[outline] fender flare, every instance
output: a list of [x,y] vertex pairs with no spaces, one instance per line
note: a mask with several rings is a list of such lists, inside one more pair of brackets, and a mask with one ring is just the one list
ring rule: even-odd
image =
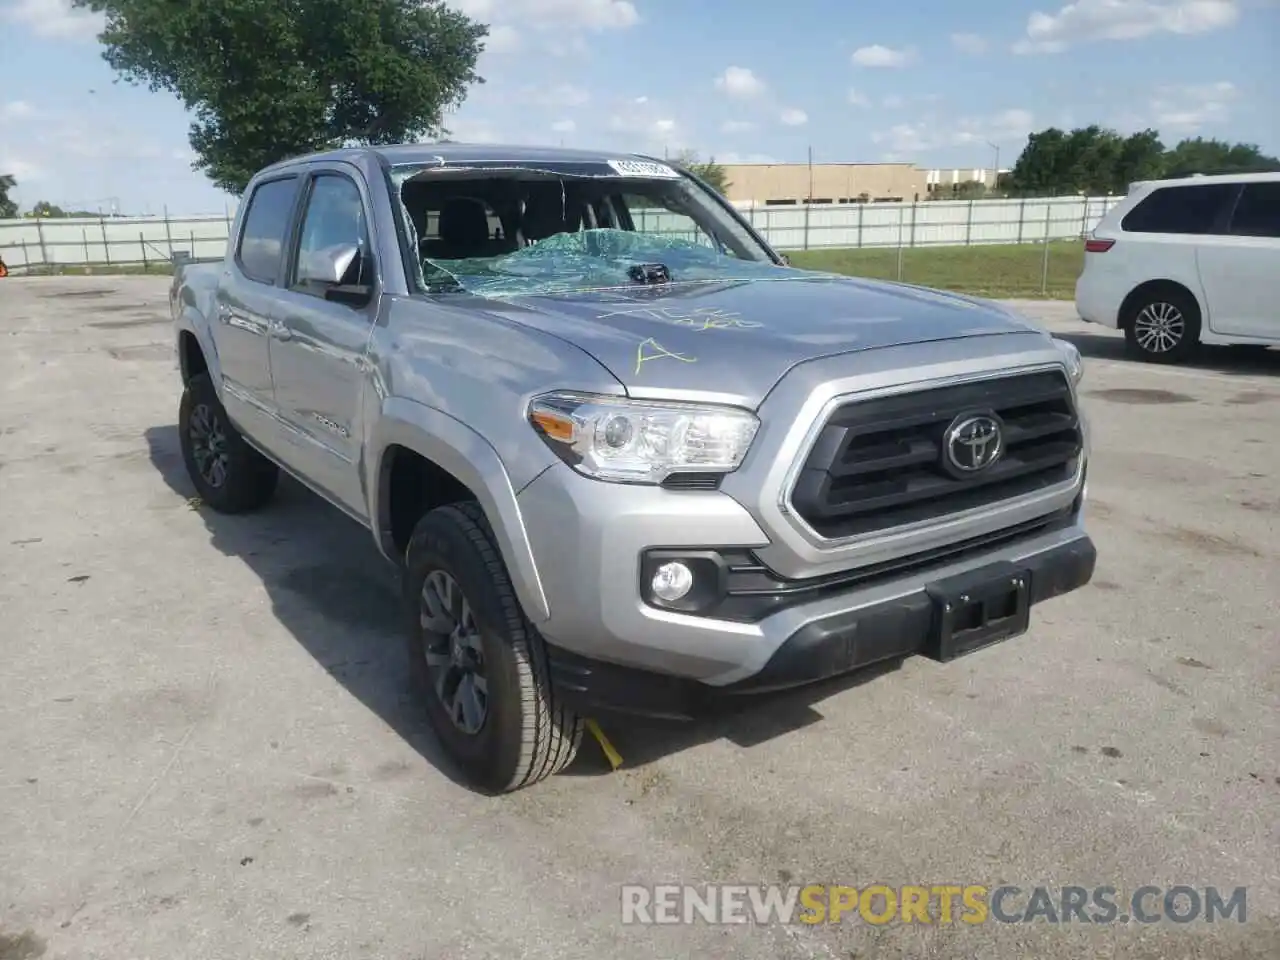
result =
[[441,410],[403,398],[384,398],[380,416],[371,433],[369,445],[372,470],[367,487],[370,492],[370,514],[382,552],[392,559],[395,555],[385,504],[390,476],[386,453],[390,445],[400,445],[419,454],[455,477],[474,493],[490,523],[499,549],[526,617],[536,624],[550,620],[550,612],[516,494],[508,473],[495,448],[476,431]]

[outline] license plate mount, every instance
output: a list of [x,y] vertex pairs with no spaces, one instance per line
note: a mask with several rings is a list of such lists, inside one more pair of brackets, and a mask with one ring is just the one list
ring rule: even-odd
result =
[[1011,563],[1000,563],[935,582],[926,588],[934,604],[934,629],[927,655],[940,662],[948,662],[1024,633],[1029,628],[1030,610],[1030,575],[1028,570]]

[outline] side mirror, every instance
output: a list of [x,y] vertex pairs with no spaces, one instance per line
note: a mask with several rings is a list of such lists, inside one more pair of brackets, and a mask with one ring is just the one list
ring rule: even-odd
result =
[[365,284],[344,282],[353,279],[359,279],[361,271],[358,262],[362,254],[360,248],[354,244],[339,244],[301,255],[298,266],[298,284],[313,290],[318,290],[326,300],[356,307],[366,306],[372,298],[372,286]]
[[350,269],[360,255],[360,248],[354,244],[339,244],[303,254],[299,260],[297,278],[300,284],[325,287],[340,285],[346,277]]
[[791,262],[789,257],[784,254],[779,254],[779,258],[782,265],[787,266],[791,266]]

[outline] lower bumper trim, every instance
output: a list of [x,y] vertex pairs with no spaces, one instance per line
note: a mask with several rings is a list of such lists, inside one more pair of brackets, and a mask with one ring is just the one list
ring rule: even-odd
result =
[[[559,694],[581,712],[604,711],[687,720],[697,715],[712,697],[789,689],[844,674],[890,659],[921,655],[941,661],[1026,632],[1027,608],[1085,585],[1092,577],[1096,563],[1096,547],[1086,536],[1018,562],[1012,575],[1008,562],[966,573],[964,582],[939,581],[912,593],[873,606],[829,616],[804,625],[783,642],[761,670],[744,681],[716,688],[695,681],[592,660],[549,646],[552,680]],[[957,626],[947,608],[947,598],[962,600],[971,607],[991,606],[992,598],[979,592],[1003,578],[1020,581],[1025,592],[1014,615],[1010,612],[1001,623]]]

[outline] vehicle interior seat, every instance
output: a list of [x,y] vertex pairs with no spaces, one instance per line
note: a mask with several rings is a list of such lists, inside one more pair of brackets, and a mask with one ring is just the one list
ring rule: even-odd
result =
[[440,212],[438,225],[439,241],[433,245],[435,258],[458,259],[490,256],[498,252],[492,242],[487,209],[479,200],[467,197],[457,197],[446,202]]
[[560,233],[572,233],[580,231],[582,220],[581,210],[575,202],[566,201],[560,189],[533,193],[527,198],[521,224],[521,235],[526,242],[532,243]]

